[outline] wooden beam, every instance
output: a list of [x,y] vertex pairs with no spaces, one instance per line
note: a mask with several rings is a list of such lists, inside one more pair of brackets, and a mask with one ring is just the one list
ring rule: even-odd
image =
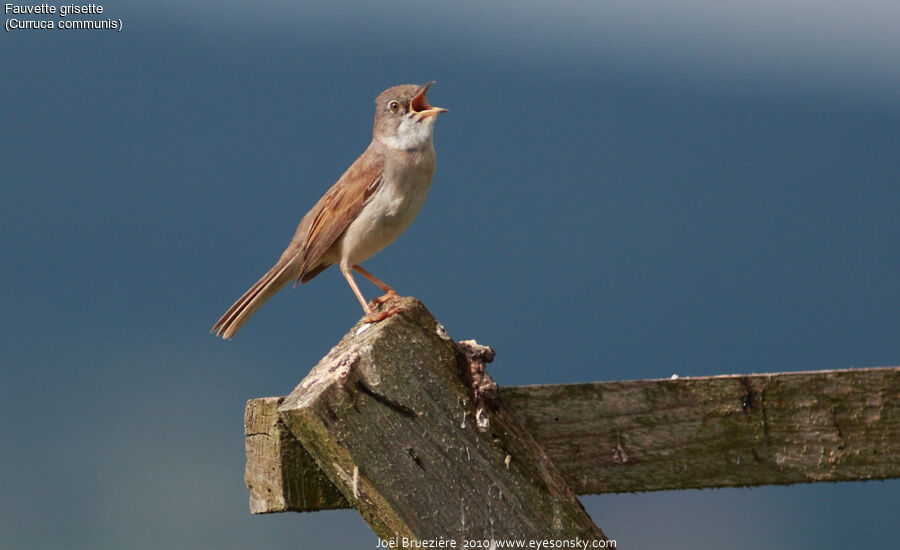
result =
[[[898,478],[900,473],[900,366],[840,370],[557,385],[505,387],[500,389],[501,400],[543,449],[576,494],[584,494]],[[250,486],[251,502],[268,502],[267,507],[251,509],[256,512],[304,511],[322,509],[318,497],[305,499],[303,491],[286,491],[285,476],[273,475],[274,482],[263,489],[283,498],[266,500],[260,496],[261,486]],[[278,468],[284,453],[301,445],[295,439],[282,440],[280,451],[272,447],[248,457],[248,472],[258,468]],[[268,423],[257,423],[247,429],[249,433],[279,433],[274,399],[249,401],[248,406],[269,407]],[[317,467],[295,469],[287,478],[322,479]]]
[[277,408],[284,399],[280,397],[253,399],[247,402],[244,419],[247,462],[245,473],[245,482],[249,490],[251,513],[266,513],[290,510],[303,511],[349,508],[347,501],[319,468],[313,459],[279,419]]
[[[373,325],[357,324],[276,409],[285,427],[300,441],[334,485],[382,539],[406,537],[421,541],[505,539],[532,540],[561,539],[606,540],[540,447],[492,392],[492,385],[481,367],[493,352],[475,344],[463,347],[456,345],[420,302],[410,298],[399,298],[386,305],[399,308],[401,312]],[[475,371],[477,375],[471,386],[464,384],[464,376]]]
[[744,486],[895,478],[900,472],[900,367],[749,375],[506,388],[500,395],[542,446],[578,494]]

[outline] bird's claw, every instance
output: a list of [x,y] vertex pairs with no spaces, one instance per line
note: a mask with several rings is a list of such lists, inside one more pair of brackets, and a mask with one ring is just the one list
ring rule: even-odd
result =
[[374,308],[394,298],[398,297],[397,291],[390,290],[380,297],[374,298],[369,302],[370,307]]
[[392,306],[385,311],[377,312],[373,312],[366,314],[363,318],[364,323],[376,323],[394,315],[400,312],[400,309],[396,306]]

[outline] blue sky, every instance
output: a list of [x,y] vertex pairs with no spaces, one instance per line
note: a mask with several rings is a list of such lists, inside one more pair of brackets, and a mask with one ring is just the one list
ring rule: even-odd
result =
[[[104,16],[123,19],[122,33],[21,31],[0,36],[3,207],[0,409],[4,439],[0,500],[0,548],[240,548],[270,544],[330,548],[374,548],[374,535],[353,511],[250,517],[243,480],[242,410],[247,398],[286,394],[362,314],[337,270],[274,297],[229,344],[206,333],[213,322],[279,255],[301,217],[369,142],[373,98],[388,85],[436,80],[429,102],[452,110],[436,126],[437,168],[428,202],[408,232],[365,266],[400,291],[420,298],[457,339],[475,338],[498,349],[492,375],[505,385],[897,365],[900,361],[900,242],[898,176],[900,172],[900,14],[895,3],[561,2],[320,4],[314,3],[168,2],[104,4]],[[585,497],[586,508],[609,536],[632,548],[842,548],[849,544],[880,547],[900,536],[893,512],[899,485],[891,481]]]

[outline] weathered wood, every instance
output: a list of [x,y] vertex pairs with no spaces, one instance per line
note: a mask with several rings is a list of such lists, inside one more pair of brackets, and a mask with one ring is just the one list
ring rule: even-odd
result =
[[469,367],[465,356],[423,305],[414,299],[400,298],[388,305],[400,307],[401,312],[375,325],[358,325],[319,363],[278,408],[281,419],[343,495],[381,538],[404,537],[420,540],[461,539],[573,539],[600,540],[605,539],[539,446],[499,401],[491,402],[476,416],[471,391],[462,381],[461,369]]
[[245,481],[250,494],[250,513],[265,513],[288,511],[309,511],[349,507],[347,501],[319,468],[314,460],[279,419],[277,409],[284,398],[275,397],[249,400],[246,405],[244,420],[247,463],[245,473]]
[[[505,387],[500,389],[501,398],[521,424],[529,430],[574,491],[583,494],[892,478],[900,476],[900,366],[841,370],[558,385]],[[315,502],[284,498],[265,511],[315,510]],[[271,432],[276,426],[272,417],[269,427],[258,425],[256,430]],[[311,478],[319,469],[313,467],[298,476]],[[248,468],[258,459],[248,456]]]
[[900,476],[900,368],[884,368],[715,377],[508,388],[500,393],[524,425],[531,431],[578,494],[830,481],[880,479]]

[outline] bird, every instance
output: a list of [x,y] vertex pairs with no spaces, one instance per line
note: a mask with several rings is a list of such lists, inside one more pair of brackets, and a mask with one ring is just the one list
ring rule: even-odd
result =
[[[226,311],[210,330],[212,334],[230,340],[262,304],[290,282],[306,283],[331,265],[336,264],[363,308],[365,322],[374,323],[395,314],[395,307],[376,314],[372,307],[398,295],[395,290],[363,268],[360,263],[381,251],[403,233],[417,215],[429,191],[436,161],[433,139],[434,125],[438,115],[449,110],[429,105],[425,96],[434,81],[421,85],[406,84],[391,87],[377,95],[371,143],[301,220],[290,242],[277,262]],[[386,293],[368,304],[354,279],[354,270]]]

